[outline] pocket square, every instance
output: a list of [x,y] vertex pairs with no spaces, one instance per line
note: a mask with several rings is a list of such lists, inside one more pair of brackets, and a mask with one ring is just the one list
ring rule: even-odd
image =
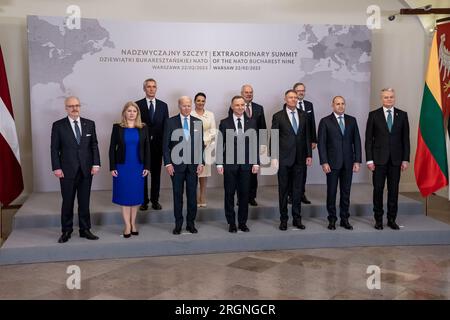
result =
[[200,130],[194,129],[194,132],[198,132]]
[[88,137],[92,135],[93,134],[86,134],[86,137]]
[[309,110],[305,112],[310,113],[313,112],[311,111],[313,110]]

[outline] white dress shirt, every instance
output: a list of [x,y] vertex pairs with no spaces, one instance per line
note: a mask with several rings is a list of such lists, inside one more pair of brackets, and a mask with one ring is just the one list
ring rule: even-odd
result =
[[[292,111],[287,107],[286,106],[286,111],[288,115],[289,121],[291,122],[291,126],[293,126],[292,117]],[[297,124],[297,128],[300,129],[299,119],[297,110],[295,108],[294,112],[294,116]]]
[[242,120],[240,120],[242,128],[242,132],[245,132],[244,121],[244,115],[240,116],[242,117],[237,117],[233,112],[233,118],[235,126],[236,131],[238,131],[238,120],[236,119],[240,118]]
[[82,130],[80,121],[80,117],[79,117],[76,119],[75,120],[70,117],[68,117],[71,127],[75,137],[76,139],[76,134],[74,121],[77,121],[78,126],[80,130],[80,138],[82,135]]

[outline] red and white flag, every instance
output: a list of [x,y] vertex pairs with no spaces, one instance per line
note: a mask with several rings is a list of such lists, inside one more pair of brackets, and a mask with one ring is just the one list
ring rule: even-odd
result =
[[9,204],[20,195],[23,190],[23,179],[20,161],[19,145],[11,101],[2,52],[0,46],[0,204],[7,205]]

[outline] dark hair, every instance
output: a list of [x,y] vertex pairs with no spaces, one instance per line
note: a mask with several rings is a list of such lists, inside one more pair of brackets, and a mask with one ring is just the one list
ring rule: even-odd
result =
[[199,92],[195,95],[194,100],[194,102],[197,98],[197,97],[201,96],[205,98],[206,100],[206,96],[203,92]]
[[306,89],[306,85],[305,87],[304,83],[300,82],[298,82],[294,84],[293,88],[295,91],[295,88],[301,85]]
[[295,90],[291,89],[290,89],[285,92],[285,96],[286,96],[290,93],[293,93],[297,95],[297,92]]
[[245,100],[241,95],[237,95],[235,96],[231,99],[231,103],[232,105],[234,101],[238,99],[244,99]]

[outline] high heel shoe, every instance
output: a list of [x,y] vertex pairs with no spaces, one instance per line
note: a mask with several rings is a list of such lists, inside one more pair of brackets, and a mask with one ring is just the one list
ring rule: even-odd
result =
[[131,237],[131,233],[127,234],[123,233],[123,237],[126,238],[130,238]]
[[131,228],[131,235],[136,236],[140,235],[139,234],[139,232],[137,231],[133,231],[133,228]]

